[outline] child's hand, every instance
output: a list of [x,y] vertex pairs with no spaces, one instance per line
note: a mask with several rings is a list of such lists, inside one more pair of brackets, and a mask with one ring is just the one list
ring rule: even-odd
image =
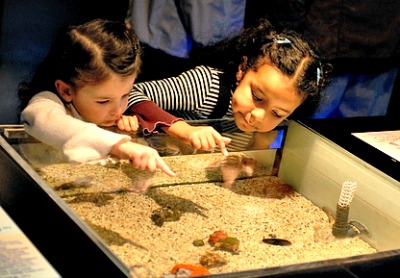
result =
[[231,138],[224,137],[213,128],[209,126],[189,126],[191,127],[187,130],[188,134],[188,141],[194,149],[207,150],[211,150],[215,149],[216,145],[218,145],[223,155],[228,156],[229,154],[227,150],[226,145],[231,142]]
[[113,146],[110,152],[111,155],[115,155],[121,159],[129,159],[131,165],[135,168],[152,172],[156,170],[157,168],[161,170],[165,173],[170,176],[175,176],[175,174],[160,156],[158,152],[154,149],[150,147],[140,144],[129,141],[121,141]]
[[135,116],[122,115],[120,119],[116,122],[118,128],[123,131],[129,132],[136,131],[139,129],[139,123],[137,117]]
[[222,153],[226,156],[230,155],[229,154],[225,146],[231,142],[231,138],[224,137],[213,128],[209,126],[192,126],[187,123],[183,121],[178,121],[173,124],[169,127],[164,129],[167,133],[176,137],[186,143],[190,143],[194,149],[207,150],[212,150],[218,145]]

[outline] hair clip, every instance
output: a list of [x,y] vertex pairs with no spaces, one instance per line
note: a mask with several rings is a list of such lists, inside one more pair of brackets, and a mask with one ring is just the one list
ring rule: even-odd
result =
[[137,44],[133,44],[132,49],[136,51],[137,50],[139,49],[139,45]]
[[281,39],[274,38],[273,40],[275,43],[282,44],[291,44],[291,41],[288,39],[287,38]]
[[319,66],[317,69],[317,85],[318,87],[321,77],[321,70]]

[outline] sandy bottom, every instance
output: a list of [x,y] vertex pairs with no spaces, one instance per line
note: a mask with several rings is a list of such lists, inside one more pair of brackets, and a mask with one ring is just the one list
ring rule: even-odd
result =
[[[38,172],[60,195],[81,218],[92,227],[110,248],[132,271],[132,276],[145,277],[160,277],[164,274],[169,274],[175,264],[200,264],[200,258],[206,254],[217,254],[224,263],[216,266],[207,267],[211,274],[249,270],[375,253],[375,249],[358,237],[342,239],[336,239],[331,233],[333,223],[332,217],[295,191],[281,179],[269,175],[266,169],[249,161],[243,161],[241,157],[232,161],[221,163],[221,155],[197,155],[196,156],[166,157],[166,162],[178,173],[176,178],[167,177],[162,173],[143,173],[133,169],[126,163],[104,166],[88,165],[79,167],[66,164],[57,164],[39,168]],[[234,251],[218,249],[208,243],[209,235],[221,230],[240,241],[238,249]],[[165,222],[156,224],[152,215],[162,208],[172,210],[179,215],[173,219],[165,218]],[[277,238],[289,241],[290,245],[273,245],[262,242],[267,238]],[[193,246],[193,240],[203,240],[204,246]],[[140,192],[149,186],[153,186],[145,192]]]

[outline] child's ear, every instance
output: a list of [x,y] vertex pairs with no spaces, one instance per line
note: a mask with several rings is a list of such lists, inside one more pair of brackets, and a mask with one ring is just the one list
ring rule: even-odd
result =
[[71,86],[61,80],[56,80],[55,82],[55,86],[60,97],[66,102],[71,102],[72,100],[72,93],[71,95],[72,90]]
[[238,70],[236,74],[236,79],[238,82],[242,80],[241,79],[245,76],[244,75],[247,70],[247,58],[248,57],[244,56],[242,58],[242,63],[239,65]]

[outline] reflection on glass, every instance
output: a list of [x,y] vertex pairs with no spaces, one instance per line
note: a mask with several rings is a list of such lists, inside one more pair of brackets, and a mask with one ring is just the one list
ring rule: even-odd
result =
[[[228,151],[232,152],[248,150],[278,149],[282,147],[285,133],[288,124],[285,122],[270,132],[255,132],[247,133],[238,129],[233,119],[225,119],[207,120],[198,120],[188,121],[188,123],[194,126],[205,125],[211,126],[225,137],[231,138],[233,140],[227,146]],[[182,155],[198,153],[202,153],[219,152],[219,147],[212,151],[204,151],[194,150],[190,145],[182,143],[177,139],[164,134],[154,134],[143,138],[144,138],[148,145],[158,150],[161,156],[174,155]]]
[[[281,149],[283,145],[287,124],[288,123],[284,122],[272,131],[259,133],[257,132],[247,133],[242,131],[237,128],[233,119],[218,119],[214,120],[199,120],[187,121],[192,125],[206,125],[211,126],[224,136],[233,139],[227,146],[229,152],[238,152],[250,150]],[[10,144],[14,145],[17,150],[29,163],[38,167],[55,163],[63,163],[67,162],[63,156],[61,151],[51,146],[42,143],[25,133],[22,125],[4,126],[1,127],[5,137]],[[139,131],[134,133],[129,133],[134,142],[150,146],[154,148],[163,156],[215,153],[220,152],[218,147],[210,151],[195,150],[190,144],[183,143],[178,139],[163,133],[156,133],[145,137],[142,132]],[[123,133],[116,127],[106,129],[116,132]]]

